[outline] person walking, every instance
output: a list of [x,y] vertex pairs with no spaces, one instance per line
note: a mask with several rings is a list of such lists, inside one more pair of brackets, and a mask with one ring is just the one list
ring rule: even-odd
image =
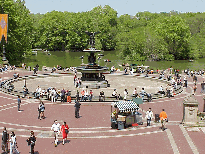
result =
[[8,147],[9,135],[6,129],[6,127],[4,127],[3,130],[2,139],[2,143],[1,148],[2,146],[2,151],[6,152],[7,154],[8,152]]
[[80,102],[76,100],[75,103],[75,107],[74,105],[75,109],[75,118],[79,118],[79,112],[81,103],[78,103]]
[[125,89],[124,94],[124,100],[126,101],[128,93],[127,89]]
[[148,108],[150,109],[146,112],[147,126],[150,126],[151,120],[153,117],[153,111],[152,113],[151,108]]
[[193,77],[193,81],[196,85],[197,81],[197,78],[196,73]]
[[65,121],[61,127],[62,136],[63,140],[62,138],[63,142],[62,143],[64,146],[65,142],[65,138],[67,141],[67,137],[69,130],[69,128],[67,124],[66,123]]
[[204,93],[205,87],[205,85],[204,80],[201,84],[201,93]]
[[57,138],[59,135],[61,129],[59,128],[61,127],[59,123],[56,121],[58,120],[54,120],[54,124],[52,125],[51,130],[55,131],[54,132],[54,136],[55,140],[54,143],[56,148],[58,144],[58,139]]
[[41,102],[41,100],[39,104],[37,111],[38,109],[38,119],[42,120],[40,119],[41,111],[41,104],[42,106]]
[[35,138],[34,133],[32,130],[30,134],[31,135],[26,141],[28,142],[28,146],[30,146],[30,147],[31,152],[29,153],[34,154],[34,148],[36,140],[36,136]]
[[17,153],[19,154],[19,151],[16,149],[18,148],[16,140],[16,136],[14,132],[12,130],[11,135],[11,139],[9,140],[10,142],[10,154]]
[[40,111],[40,121],[43,117],[44,120],[45,116],[44,115],[45,107],[43,102],[41,102]]
[[164,131],[166,129],[165,126],[167,119],[167,115],[164,109],[162,109],[162,113],[161,111],[159,118],[160,117],[161,122],[162,126],[162,130]]
[[17,98],[18,106],[18,112],[20,112],[20,108],[21,100],[19,94],[18,96],[18,100]]
[[193,92],[194,96],[195,95],[197,88],[196,82],[193,87],[194,94]]

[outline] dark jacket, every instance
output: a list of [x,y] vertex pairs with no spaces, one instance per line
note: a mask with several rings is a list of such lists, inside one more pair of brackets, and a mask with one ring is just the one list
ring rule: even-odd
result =
[[76,107],[74,108],[80,109],[81,102],[80,104],[77,100],[74,107]]
[[2,137],[2,141],[4,144],[8,142],[7,141],[9,138],[9,133],[8,135],[7,131],[3,131]]

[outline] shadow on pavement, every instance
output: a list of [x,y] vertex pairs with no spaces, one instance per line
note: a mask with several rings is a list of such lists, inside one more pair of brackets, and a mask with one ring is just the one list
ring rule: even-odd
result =
[[[65,140],[65,144],[68,143],[72,142],[70,141],[72,140]],[[60,141],[59,140],[58,145],[63,143],[61,142],[63,141]]]

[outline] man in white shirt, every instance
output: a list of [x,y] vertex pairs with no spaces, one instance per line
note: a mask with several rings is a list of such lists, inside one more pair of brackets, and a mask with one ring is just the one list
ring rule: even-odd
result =
[[151,108],[148,108],[150,109],[146,112],[147,126],[150,126],[151,120],[153,117],[153,111],[152,113]]
[[159,93],[161,94],[165,94],[165,93],[162,86],[159,88]]
[[40,96],[41,90],[41,89],[38,85],[38,88],[36,90],[35,97]]
[[55,102],[57,98],[57,93],[54,87],[51,91],[51,97],[52,95],[51,100],[53,102]]
[[61,125],[56,121],[58,120],[54,120],[54,124],[52,125],[51,130],[55,131],[54,132],[55,142],[54,140],[55,146],[56,148],[58,144],[58,142],[57,135],[58,137],[61,129]]
[[133,92],[133,96],[137,97],[138,93],[137,95],[137,89],[135,88]]
[[87,100],[89,95],[88,96],[88,92],[86,88],[84,95],[84,100],[86,101]]
[[146,93],[143,87],[140,93],[142,100],[143,102],[144,98],[144,97]]
[[116,97],[117,100],[117,92],[115,88],[112,94],[112,96]]
[[126,102],[128,93],[127,89],[125,89],[124,94],[124,99]]

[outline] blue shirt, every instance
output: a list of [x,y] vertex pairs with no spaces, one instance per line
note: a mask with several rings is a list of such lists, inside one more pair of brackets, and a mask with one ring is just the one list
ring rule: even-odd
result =
[[21,99],[19,98],[17,100],[19,105],[21,103]]

